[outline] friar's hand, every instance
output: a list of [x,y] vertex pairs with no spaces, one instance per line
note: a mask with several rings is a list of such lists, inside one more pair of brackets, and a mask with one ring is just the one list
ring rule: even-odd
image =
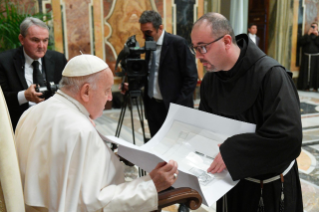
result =
[[177,179],[178,171],[177,166],[178,168],[178,165],[176,161],[170,160],[168,163],[164,162],[159,163],[149,174],[154,183],[157,190],[157,192],[163,191],[164,190],[168,188],[173,184],[174,184]]
[[26,99],[29,101],[37,103],[44,101],[44,98],[41,98],[39,97],[43,95],[41,92],[36,92],[35,87],[36,89],[36,85],[34,84],[32,84],[24,93]]
[[213,162],[207,170],[207,172],[214,173],[219,173],[223,171],[225,168],[226,170],[226,166],[224,162],[220,153],[218,153]]
[[[226,170],[226,166],[224,162],[220,153],[220,151],[215,158],[213,162],[207,170],[207,172],[212,173],[219,173],[223,171],[225,168]],[[221,144],[217,145],[220,147]]]

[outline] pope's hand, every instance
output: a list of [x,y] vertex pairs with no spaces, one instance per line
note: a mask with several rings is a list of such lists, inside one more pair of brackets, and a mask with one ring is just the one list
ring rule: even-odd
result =
[[178,165],[176,161],[170,160],[168,163],[164,162],[159,163],[149,174],[154,183],[157,190],[157,192],[163,191],[164,190],[168,188],[173,184],[174,184],[177,178],[178,172],[178,168],[177,170]]
[[26,90],[25,90],[24,94],[26,99],[29,101],[37,103],[44,101],[44,98],[40,98],[40,96],[44,95],[40,92],[36,92],[35,87],[36,89],[36,85],[34,84],[33,84]]
[[220,151],[215,158],[213,162],[207,170],[207,172],[212,173],[219,173],[223,171],[225,168],[226,170],[226,166],[224,162],[220,153]]

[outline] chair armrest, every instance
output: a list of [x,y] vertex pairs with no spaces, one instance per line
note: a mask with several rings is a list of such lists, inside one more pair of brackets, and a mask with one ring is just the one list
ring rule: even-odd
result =
[[[160,212],[162,208],[175,204],[182,203],[192,210],[196,210],[197,209],[201,206],[202,202],[202,198],[200,194],[195,190],[187,187],[181,187],[183,188],[178,188],[174,189],[166,190],[158,194],[158,208],[157,212]],[[124,163],[129,166],[134,166],[134,164],[133,164],[122,157],[115,153],[119,158]]]
[[202,198],[199,193],[195,190],[194,190],[190,188],[184,187],[182,188],[178,188],[162,192],[158,194],[159,199],[158,206],[158,211],[161,211],[162,208],[175,204],[180,203],[178,204],[183,203],[189,208],[192,210],[196,210],[200,207],[202,202]]

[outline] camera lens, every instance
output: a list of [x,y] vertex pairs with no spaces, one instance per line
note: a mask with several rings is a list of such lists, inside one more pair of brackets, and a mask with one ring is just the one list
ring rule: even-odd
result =
[[132,64],[131,68],[133,72],[138,73],[143,67],[141,63],[140,62],[136,62]]

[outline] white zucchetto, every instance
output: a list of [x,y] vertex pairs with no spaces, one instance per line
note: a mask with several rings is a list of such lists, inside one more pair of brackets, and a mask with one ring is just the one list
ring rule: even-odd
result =
[[78,77],[90,75],[101,71],[104,70],[109,67],[102,59],[93,55],[84,54],[75,57],[70,60],[65,67],[62,73],[62,76],[69,77]]

